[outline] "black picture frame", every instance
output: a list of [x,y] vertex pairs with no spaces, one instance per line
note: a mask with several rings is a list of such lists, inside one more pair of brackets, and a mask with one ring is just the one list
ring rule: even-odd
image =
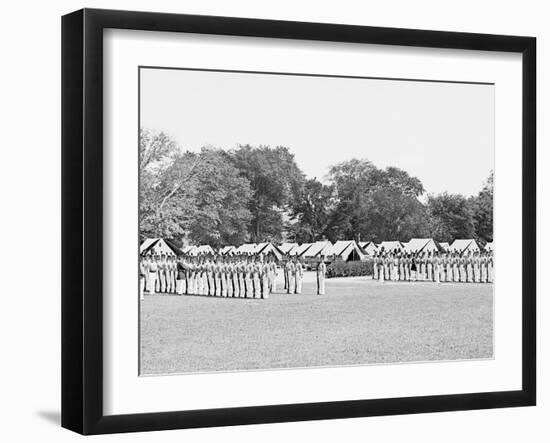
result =
[[[84,9],[64,16],[62,20],[62,426],[82,434],[96,434],[311,420],[495,408],[536,405],[536,99],[536,38],[525,37],[417,30],[205,16]],[[325,41],[522,53],[523,78],[522,117],[522,198],[522,254],[522,389],[515,391],[467,393],[463,394],[263,406],[106,416],[103,412],[103,302],[102,297],[103,241],[103,146],[103,30],[108,28]]]

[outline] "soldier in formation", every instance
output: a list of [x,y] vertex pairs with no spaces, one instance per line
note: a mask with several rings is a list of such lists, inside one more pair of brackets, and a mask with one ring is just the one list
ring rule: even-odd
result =
[[381,282],[388,281],[426,281],[439,283],[444,282],[477,283],[492,283],[494,278],[493,252],[468,251],[463,253],[456,251],[443,252],[433,251],[408,252],[398,251],[387,252],[383,250],[374,254],[373,261],[373,279]]
[[[139,266],[140,284],[140,298],[142,292],[162,294],[195,295],[238,298],[252,298],[265,299],[276,290],[276,284],[278,269],[276,261],[271,257],[265,258],[261,255],[225,257],[218,255],[184,256],[147,255],[141,258]],[[298,284],[297,291],[301,290],[302,285]],[[300,278],[294,279],[300,283]]]
[[[210,255],[188,256],[146,255],[141,258],[139,266],[140,284],[140,299],[144,293],[153,294],[199,295],[219,297],[267,299],[271,293],[276,292],[279,269],[277,262],[273,256],[249,255],[226,256],[209,254]],[[284,277],[284,291],[290,294],[301,294],[303,289],[303,282],[305,267],[303,260],[297,257],[292,257],[282,266]],[[324,259],[320,259],[316,269],[317,281],[317,294],[324,294],[324,283],[326,276],[326,266]]]

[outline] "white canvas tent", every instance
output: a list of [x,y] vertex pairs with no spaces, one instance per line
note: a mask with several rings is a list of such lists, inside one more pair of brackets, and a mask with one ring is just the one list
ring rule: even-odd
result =
[[185,246],[181,249],[183,253],[189,255],[189,254],[193,249],[194,251],[195,246],[187,245],[189,246]]
[[292,256],[296,255],[296,253],[299,247],[298,243],[284,243],[279,246],[279,248],[283,254],[287,255]]
[[371,241],[366,241],[368,242],[363,242],[359,244],[362,249],[364,250],[367,255],[371,256],[375,255],[373,254],[378,251],[379,247],[375,243]]
[[324,253],[332,248],[332,243],[329,241],[319,241],[314,243],[301,254],[301,257],[306,258],[312,258],[327,255]]
[[409,253],[416,252],[434,252],[439,251],[438,245],[433,239],[429,238],[413,238],[408,242],[403,244],[405,252]]
[[364,250],[358,245],[356,241],[352,240],[340,240],[324,250],[323,253],[327,258],[345,261],[357,260],[366,260],[366,254]]
[[494,250],[494,243],[492,240],[491,242],[487,242],[487,243],[484,248],[485,250],[489,252]]
[[265,243],[260,243],[256,245],[256,248],[255,253],[257,254],[270,255],[276,256],[277,260],[281,260],[283,256],[283,252],[277,246],[270,242],[263,242]]
[[219,252],[222,255],[234,255],[237,248],[234,246],[224,246],[226,247],[222,247]]
[[386,252],[403,251],[404,247],[402,243],[399,241],[384,241],[379,244],[379,250],[385,249],[383,250]]
[[294,255],[299,256],[300,256],[305,253],[308,249],[312,247],[313,243],[304,243],[294,250]]
[[248,255],[252,255],[256,252],[257,244],[253,243],[248,243],[242,245],[238,247],[235,251],[236,254]]
[[439,245],[442,250],[446,252],[450,250],[450,246],[448,242],[440,242]]
[[160,238],[146,238],[140,246],[140,255],[167,255],[174,256],[178,255],[179,251],[175,247],[171,247],[164,239]]
[[454,251],[462,253],[471,252],[479,252],[480,249],[477,243],[474,239],[456,239],[450,246],[451,251]]
[[213,248],[209,245],[201,245],[197,246],[189,246],[183,249],[183,253],[187,255],[194,256],[204,255],[209,254],[214,254],[214,252]]

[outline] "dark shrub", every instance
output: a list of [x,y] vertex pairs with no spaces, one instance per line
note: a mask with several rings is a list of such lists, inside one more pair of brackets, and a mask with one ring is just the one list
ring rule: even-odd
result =
[[349,261],[351,262],[336,261],[332,262],[327,268],[327,278],[341,277],[358,276],[366,276],[373,275],[373,259],[368,259],[364,261]]

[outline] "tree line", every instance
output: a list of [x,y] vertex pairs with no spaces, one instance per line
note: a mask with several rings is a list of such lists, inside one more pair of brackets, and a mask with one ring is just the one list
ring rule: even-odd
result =
[[474,238],[482,243],[493,240],[493,175],[492,171],[478,194],[471,197],[446,193],[426,196],[426,190],[419,179],[396,167],[380,169],[367,159],[351,159],[332,166],[324,183],[315,178],[307,178],[296,163],[294,156],[287,147],[241,145],[231,150],[203,147],[200,152],[183,151],[165,133],[141,129],[140,134],[140,236],[145,237],[162,237],[180,243],[184,237],[194,244],[209,244],[216,247],[254,242],[273,241],[314,242],[325,238],[332,241],[353,239],[365,241],[408,240],[415,237],[430,237],[440,241],[451,241],[456,238]]

